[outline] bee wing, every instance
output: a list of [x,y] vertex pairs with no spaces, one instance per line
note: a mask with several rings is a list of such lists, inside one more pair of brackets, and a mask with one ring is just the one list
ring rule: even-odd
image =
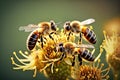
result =
[[79,45],[75,45],[75,48],[92,48],[93,50],[94,46],[93,45],[85,44],[81,44]]
[[94,20],[96,19],[91,18],[86,20],[85,20],[81,22],[80,21],[80,25],[88,25],[96,21]]
[[39,26],[32,24],[30,24],[26,26],[21,26],[19,27],[19,31],[21,31],[30,32],[38,28],[39,28]]

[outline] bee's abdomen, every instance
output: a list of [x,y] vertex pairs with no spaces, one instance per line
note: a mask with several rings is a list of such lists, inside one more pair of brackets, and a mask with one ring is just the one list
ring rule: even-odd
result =
[[84,36],[90,43],[95,44],[96,42],[96,36],[94,32],[88,28],[87,27],[84,29],[85,30],[81,32],[85,35]]
[[36,34],[34,33],[30,35],[27,42],[27,46],[29,50],[32,50],[35,46],[38,40],[39,36]]
[[94,61],[94,59],[95,59],[91,53],[92,52],[88,52],[90,51],[86,49],[84,50],[80,53],[82,58],[86,59],[88,61]]

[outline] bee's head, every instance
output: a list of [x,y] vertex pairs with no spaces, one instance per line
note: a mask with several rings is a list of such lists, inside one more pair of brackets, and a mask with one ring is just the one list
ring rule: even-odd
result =
[[64,52],[65,48],[64,50],[63,43],[59,43],[58,48],[59,53],[60,52]]
[[66,21],[68,22],[65,22],[64,26],[64,30],[65,32],[69,32],[71,30],[70,21]]
[[57,26],[53,20],[50,21],[51,25],[51,29],[52,31],[56,31],[57,30]]

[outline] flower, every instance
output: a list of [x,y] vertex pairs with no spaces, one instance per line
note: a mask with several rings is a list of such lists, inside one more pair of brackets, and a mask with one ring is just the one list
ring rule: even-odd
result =
[[114,71],[114,75],[117,79],[120,69],[120,48],[119,50],[120,45],[119,40],[120,42],[120,38],[117,33],[113,33],[113,35],[112,36],[108,36],[105,30],[104,32],[104,36],[105,38],[102,44],[102,47],[105,49],[106,53],[106,60],[110,66],[113,70]]
[[[19,52],[24,58],[22,59],[18,58],[17,54],[16,56],[16,52],[13,52],[13,53],[16,58],[21,64],[22,65],[15,63],[17,62],[15,62],[13,57],[11,57],[12,63],[12,64],[16,66],[17,67],[13,67],[13,69],[23,69],[23,71],[28,70],[34,70],[34,74],[33,77],[37,76],[36,75],[37,69],[39,72],[41,68],[42,69],[45,65],[46,64],[41,62],[43,58],[43,57],[44,56],[40,55],[44,53],[40,50],[34,50],[34,51],[30,53],[26,52],[22,53],[24,52],[20,51]],[[30,54],[30,55],[29,56],[29,54]]]
[[[104,65],[102,62],[100,66],[100,59],[96,60],[99,62],[95,62],[92,64],[82,65],[77,68],[75,67],[76,68],[72,68],[72,72],[71,70],[73,78],[76,80],[99,80],[108,79],[109,78],[108,74],[110,69],[109,67],[105,69],[102,69]],[[95,65],[96,64],[98,65]]]
[[[70,72],[69,68],[65,62],[60,61],[62,56],[63,55],[59,52],[56,52],[55,50],[57,45],[62,42],[62,43],[67,42],[67,35],[64,34],[62,29],[61,32],[60,32],[55,35],[56,34],[51,35],[53,36],[54,40],[50,39],[48,35],[44,37],[46,37],[45,43],[44,41],[44,46],[42,49],[39,43],[37,43],[35,49],[31,50],[33,51],[27,52],[27,51],[25,52],[19,51],[20,55],[24,58],[19,58],[17,54],[15,53],[17,52],[13,52],[13,53],[15,57],[20,63],[21,64],[16,63],[14,59],[14,57],[11,57],[12,64],[14,65],[13,69],[22,69],[23,71],[28,70],[34,70],[33,78],[34,76],[35,78],[37,71],[42,72],[42,71],[45,72],[46,70],[46,73],[50,73],[49,75],[50,80],[51,78],[52,80],[53,76],[50,76],[51,75],[57,74],[55,76],[58,76],[58,78],[63,77],[63,75],[65,80],[68,76]],[[73,35],[71,35],[69,41],[70,41],[74,42],[75,38],[75,36]],[[62,74],[61,72],[64,70],[64,71]],[[66,66],[64,65],[66,64]],[[55,66],[55,70],[54,68]]]
[[107,33],[107,35],[112,36],[113,32],[118,33],[116,34],[120,35],[120,30],[119,32],[120,28],[120,17],[115,17],[107,21],[104,25],[103,30],[105,30]]

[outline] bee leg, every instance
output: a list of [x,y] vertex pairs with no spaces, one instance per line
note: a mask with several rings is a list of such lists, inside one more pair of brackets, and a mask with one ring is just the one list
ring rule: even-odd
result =
[[43,38],[44,37],[40,36],[41,46],[43,49]]
[[79,36],[80,34],[79,44],[82,44],[82,33],[80,31],[80,33]]
[[75,64],[75,56],[73,54],[73,59],[72,66],[76,65]]
[[49,34],[54,34],[56,32],[52,32]]
[[45,45],[47,40],[46,37],[42,36],[43,38],[43,42]]
[[48,38],[44,37],[43,38],[47,41],[47,39]]
[[46,44],[46,41],[44,41],[44,44]]
[[55,39],[49,34],[49,37],[53,40]]
[[82,65],[82,59],[80,54],[78,54],[79,65]]
[[69,40],[71,33],[70,31],[67,38],[67,40]]
[[62,58],[66,58],[66,55],[67,54],[63,53],[60,59],[60,61],[64,59]]
[[51,32],[49,35],[49,36],[53,41],[54,39],[51,35],[55,32]]
[[40,43],[40,40],[38,40],[38,43]]

